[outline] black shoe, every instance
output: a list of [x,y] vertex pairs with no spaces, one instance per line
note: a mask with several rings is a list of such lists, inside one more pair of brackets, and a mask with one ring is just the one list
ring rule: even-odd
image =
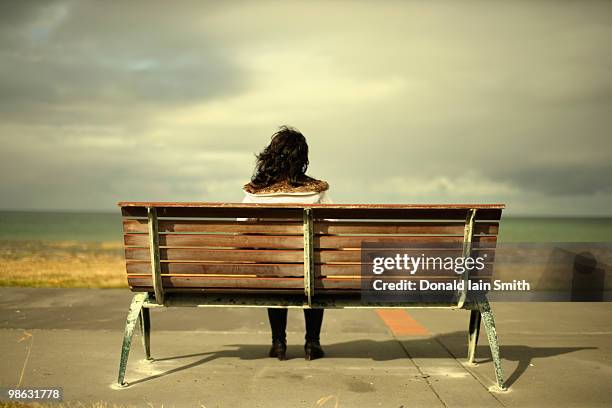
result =
[[321,347],[320,343],[317,339],[317,341],[307,341],[304,347],[305,351],[305,359],[308,360],[312,360],[324,357],[325,353]]
[[287,347],[285,341],[278,340],[274,340],[269,352],[269,357],[276,357],[280,360],[285,360],[287,359],[286,355],[286,351]]

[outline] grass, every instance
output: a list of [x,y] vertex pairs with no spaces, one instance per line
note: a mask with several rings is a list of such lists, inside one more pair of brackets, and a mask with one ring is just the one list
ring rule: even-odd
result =
[[122,288],[127,287],[127,283],[121,242],[37,241],[6,241],[0,241],[0,286],[83,288]]

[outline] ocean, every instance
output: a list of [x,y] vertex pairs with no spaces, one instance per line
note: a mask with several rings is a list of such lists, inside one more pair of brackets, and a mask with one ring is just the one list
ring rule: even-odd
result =
[[[8,241],[64,241],[95,242],[122,241],[121,217],[119,213],[85,212],[36,212],[14,211],[0,211],[0,240]],[[501,219],[499,242],[612,242],[612,217],[604,218],[574,218],[516,217],[508,216]]]

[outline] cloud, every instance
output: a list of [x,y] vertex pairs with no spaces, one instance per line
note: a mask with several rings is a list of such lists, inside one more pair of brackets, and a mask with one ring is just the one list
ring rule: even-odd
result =
[[240,201],[240,188],[252,173],[254,153],[262,149],[278,125],[292,124],[304,132],[310,143],[312,175],[329,180],[336,202],[411,202],[504,201],[521,213],[555,211],[567,214],[610,214],[612,163],[612,76],[612,4],[600,2],[563,3],[515,2],[493,5],[486,2],[385,3],[375,2],[180,2],[169,8],[165,2],[103,2],[58,0],[47,2],[3,2],[0,11],[0,178],[4,208],[80,208],[111,209],[114,201],[130,199]]
[[584,163],[573,165],[567,165],[552,167],[543,166],[526,168],[519,168],[507,177],[515,184],[522,186],[525,190],[536,191],[554,196],[581,195],[592,195],[600,193],[612,193],[612,163],[592,163],[586,160]]
[[433,195],[440,195],[452,198],[468,194],[474,196],[489,196],[493,197],[502,195],[514,194],[519,190],[508,183],[498,182],[488,180],[480,175],[469,172],[451,176],[439,176],[430,179],[422,177],[411,176],[405,177],[398,176],[385,179],[373,186],[372,191],[382,193],[394,192],[398,194],[415,197],[427,197]]
[[[111,5],[94,2],[54,2],[42,8],[38,2],[18,3],[9,8],[20,18],[2,31],[14,41],[0,50],[0,114],[4,121],[21,123],[82,124],[108,123],[112,120],[132,123],[136,115],[141,123],[158,110],[175,106],[181,106],[234,94],[246,86],[246,79],[232,59],[223,53],[222,46],[209,40],[205,32],[185,26],[178,18],[164,8],[152,7],[152,3],[126,5],[119,3]],[[49,24],[47,18],[55,23]]]

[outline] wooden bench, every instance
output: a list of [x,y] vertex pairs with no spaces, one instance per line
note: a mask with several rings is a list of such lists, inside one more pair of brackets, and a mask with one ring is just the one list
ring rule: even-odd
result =
[[[128,286],[136,293],[129,309],[121,354],[118,383],[123,385],[132,336],[136,323],[140,322],[146,358],[150,359],[150,308],[180,306],[240,306],[304,308],[443,307],[470,310],[467,360],[473,364],[482,319],[484,323],[494,365],[497,387],[505,389],[493,314],[485,295],[474,300],[463,291],[452,301],[440,303],[405,302],[364,304],[360,296],[361,282],[361,247],[364,242],[397,243],[428,242],[434,247],[450,243],[458,245],[457,255],[469,256],[475,245],[486,243],[488,250],[494,252],[503,205],[328,205],[145,202],[119,202],[122,213]],[[492,271],[494,256],[490,256],[487,271]]]

